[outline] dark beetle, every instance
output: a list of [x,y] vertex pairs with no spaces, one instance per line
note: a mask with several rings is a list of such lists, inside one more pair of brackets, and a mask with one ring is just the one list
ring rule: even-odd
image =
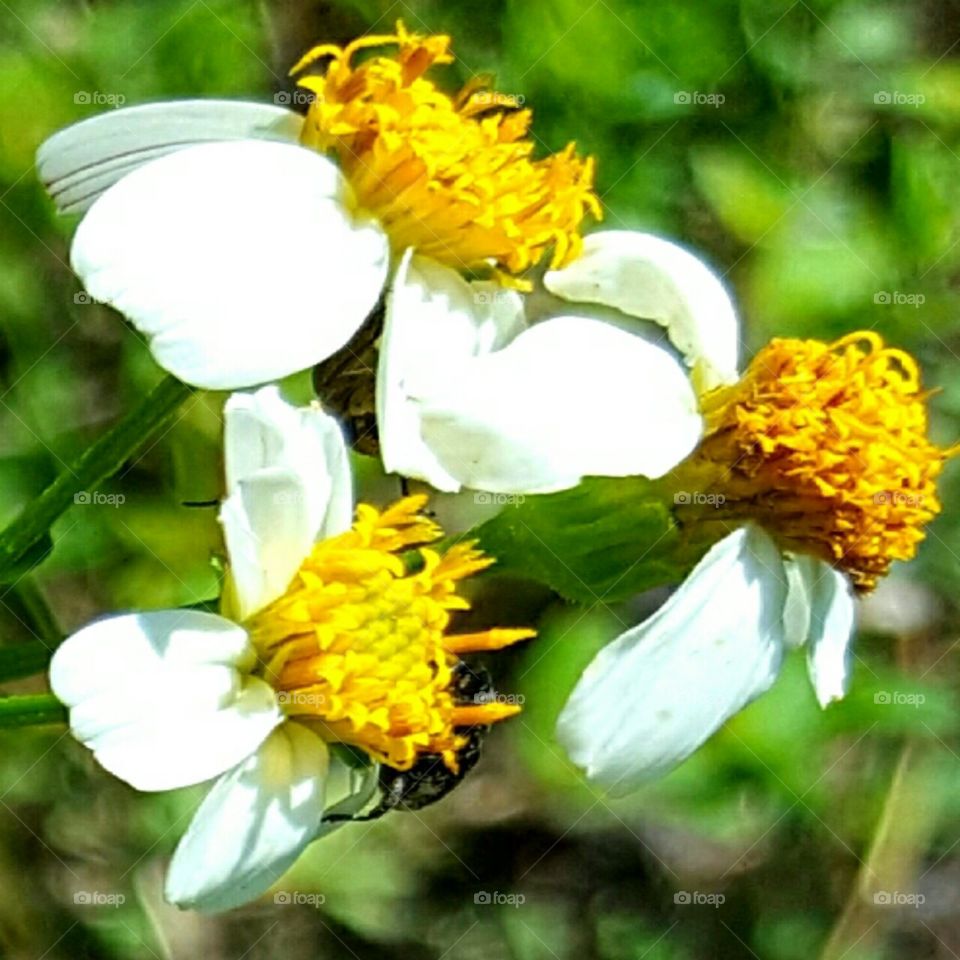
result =
[[[392,810],[409,812],[421,809],[438,801],[450,793],[476,764],[480,756],[482,742],[488,730],[489,726],[472,726],[461,730],[468,740],[457,754],[459,770],[452,773],[439,754],[424,754],[410,769],[403,771],[381,764],[378,781],[381,796],[375,807],[365,814],[358,816],[334,815],[325,818],[327,822],[348,820],[365,821],[377,819]],[[454,669],[454,698],[458,703],[471,705],[488,700],[495,694],[489,672],[481,667],[472,667],[461,661]]]

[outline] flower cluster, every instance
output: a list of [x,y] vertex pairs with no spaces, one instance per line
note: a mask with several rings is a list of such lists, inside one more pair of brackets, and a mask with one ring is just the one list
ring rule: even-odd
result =
[[336,357],[362,329],[375,363],[367,383],[384,470],[449,493],[468,488],[501,498],[564,491],[588,476],[645,477],[658,484],[681,529],[695,530],[706,552],[660,610],[607,645],[581,677],[558,719],[557,738],[591,779],[620,790],[669,770],[774,681],[787,649],[806,645],[814,691],[824,706],[847,691],[856,594],[870,590],[895,560],[910,560],[939,506],[934,482],[952,451],[932,444],[917,363],[870,332],[830,342],[774,340],[739,374],[737,312],[721,280],[695,255],[664,239],[631,230],[580,234],[588,217],[601,218],[592,161],[567,148],[539,158],[530,139],[531,112],[477,84],[446,92],[432,73],[452,60],[449,37],[412,34],[400,23],[393,34],[313,48],[292,70],[309,95],[306,115],[257,103],[188,100],[120,109],[60,131],[39,149],[39,172],[62,211],[83,213],[72,244],[71,263],[92,297],[115,307],[144,335],[158,364],[199,388],[237,390],[224,405],[225,496],[220,510],[227,564],[218,613],[188,609],[111,614],[66,639],[51,665],[51,688],[69,709],[71,730],[107,770],[144,791],[215,781],[172,858],[166,894],[173,903],[214,911],[247,902],[266,890],[310,843],[352,816],[383,812],[383,782],[430,760],[455,777],[472,764],[476,731],[519,713],[518,705],[494,696],[462,697],[471,656],[532,638],[528,627],[457,628],[464,582],[495,562],[476,541],[445,539],[421,495],[383,507],[355,501],[342,425],[317,403],[296,409],[269,383]]

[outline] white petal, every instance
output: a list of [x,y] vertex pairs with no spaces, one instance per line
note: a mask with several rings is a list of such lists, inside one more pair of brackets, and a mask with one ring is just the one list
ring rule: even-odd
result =
[[444,468],[466,486],[502,493],[548,492],[574,486],[586,475],[625,476],[634,474],[659,477],[688,455],[700,438],[701,426],[696,399],[684,370],[666,350],[605,323],[579,317],[557,317],[526,330],[503,350],[434,370],[430,383],[424,375],[413,398],[419,403],[423,437]]
[[785,643],[792,648],[798,648],[807,642],[810,632],[815,583],[820,574],[819,561],[814,557],[807,555],[798,555],[784,559],[784,567],[787,575],[788,589],[784,610]]
[[190,147],[149,163],[119,181],[93,205],[78,228],[72,250],[72,264],[94,298],[111,303],[147,335],[155,358],[166,369],[188,383],[214,389],[230,389],[272,381],[317,363],[344,345],[376,304],[388,267],[388,243],[377,225],[352,217],[348,187],[334,165],[316,152],[299,146],[265,141],[245,140]]
[[672,342],[683,354],[689,366],[696,367],[701,390],[736,381],[739,344],[739,324],[731,298],[715,273],[693,254],[679,246],[653,235],[632,231],[603,231],[585,237],[582,255],[563,270],[547,272],[544,281],[549,291],[569,301],[603,304],[635,317],[649,319],[665,327]]
[[254,394],[233,394],[225,408],[225,454],[228,496],[220,515],[227,545],[238,618],[244,619],[282,594],[316,541],[342,532],[350,527],[353,509],[352,484],[347,451],[339,425],[317,405],[297,409],[284,401],[275,387],[266,387]]
[[586,769],[588,777],[621,793],[665,772],[687,757],[739,710],[770,687],[778,673],[784,644],[782,614],[786,591],[785,575],[777,545],[760,529],[750,526],[737,530],[712,547],[683,584],[654,616],[626,632],[600,652],[584,673],[558,720],[558,737],[575,763]]
[[114,616],[93,623],[68,638],[56,651],[49,670],[52,691],[70,708],[71,730],[107,770],[141,790],[166,790],[211,779],[250,755],[282,719],[272,689],[262,681],[245,675],[257,658],[244,630],[224,618],[196,611],[176,610]]
[[379,435],[383,464],[387,471],[426,481],[439,490],[456,491],[460,485],[456,477],[449,474],[421,437],[420,406],[410,398],[422,380],[431,377],[437,369],[499,348],[523,330],[523,304],[518,294],[489,283],[468,283],[457,272],[425,257],[414,257],[408,249],[390,288],[378,365],[376,397]]
[[855,599],[851,582],[846,576],[823,561],[814,560],[818,573],[812,584],[811,615],[808,656],[808,669],[818,701],[823,708],[846,695],[851,675],[851,643],[853,639],[855,620]]
[[148,104],[110,111],[76,123],[56,133],[41,145],[37,153],[37,168],[40,177],[62,213],[79,213],[87,210],[103,192],[127,174],[148,162],[175,151],[204,142],[243,139],[261,139],[297,142],[304,120],[297,114],[278,106],[251,102],[219,100],[186,100]]
[[168,874],[165,893],[168,900],[180,906],[207,911],[227,910],[256,898],[281,877],[315,835],[322,819],[329,755],[326,745],[318,736],[299,723],[287,722],[272,733],[256,754],[225,775],[215,784],[201,805],[176,850]]

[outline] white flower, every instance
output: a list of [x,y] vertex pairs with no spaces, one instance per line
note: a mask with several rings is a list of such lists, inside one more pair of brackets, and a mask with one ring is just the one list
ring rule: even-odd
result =
[[[445,94],[423,75],[431,65],[451,62],[448,37],[419,37],[398,24],[395,37],[362,38],[344,48],[317,47],[295,68],[298,73],[320,60],[326,72],[302,77],[298,94],[310,102],[306,118],[278,106],[217,100],[161,103],[119,110],[73,125],[48,139],[38,151],[38,171],[62,211],[85,213],[72,244],[71,263],[93,297],[116,307],[147,337],[157,362],[182,380],[204,388],[231,389],[266,383],[319,363],[345,345],[371,312],[388,283],[392,249],[397,259],[408,249],[463,270],[494,267],[504,275],[522,273],[553,247],[559,263],[578,249],[580,221],[597,203],[592,191],[592,164],[569,151],[533,161],[520,118],[477,118],[483,90],[465,99]],[[358,51],[371,46],[397,46],[396,54],[352,62]]]
[[645,622],[625,632],[598,655],[577,684],[558,721],[558,738],[590,777],[613,788],[626,789],[682,761],[730,717],[773,684],[785,649],[807,644],[810,677],[821,707],[844,696],[850,679],[850,648],[855,622],[855,591],[869,592],[895,561],[912,559],[940,505],[935,482],[957,447],[941,448],[928,439],[927,397],[916,360],[903,350],[887,346],[875,331],[858,331],[831,342],[775,338],[755,356],[740,380],[701,395],[704,435],[694,454],[675,468],[663,483],[674,492],[674,513],[694,534],[717,540],[666,604]]
[[[108,616],[69,636],[53,657],[50,677],[53,690],[70,709],[70,729],[106,769],[141,790],[168,790],[218,777],[174,854],[165,890],[171,902],[204,910],[223,910],[257,897],[289,867],[308,842],[335,827],[324,811],[349,817],[367,804],[378,785],[378,763],[407,771],[422,759],[456,773],[460,751],[472,742],[463,729],[491,724],[519,713],[519,706],[497,699],[472,701],[462,696],[460,653],[496,650],[535,635],[529,628],[496,628],[459,634],[448,632],[452,611],[469,608],[457,585],[494,562],[468,542],[437,549],[444,532],[422,512],[426,497],[407,497],[381,511],[363,502],[354,510],[347,454],[339,426],[316,406],[296,410],[284,402],[274,386],[250,394],[234,394],[224,408],[227,495],[221,511],[229,571],[220,615],[186,609]],[[327,748],[329,741],[364,751],[374,763],[355,773]],[[421,565],[409,570],[403,556],[413,547],[420,551]]]
[[[272,686],[253,672],[259,658],[247,630],[232,619],[199,611],[173,610],[108,616],[68,637],[53,657],[50,676],[53,690],[70,709],[71,731],[109,771],[141,790],[156,791],[182,787],[218,777],[177,848],[167,880],[167,897],[174,903],[206,910],[225,909],[253,899],[279,878],[309,842],[331,827],[320,823],[329,802],[347,795],[340,811],[357,809],[369,799],[376,781],[376,765],[359,778],[331,755],[325,742],[308,725],[287,717]],[[227,496],[221,516],[228,548],[237,620],[244,619],[281,595],[315,542],[348,529],[352,511],[351,479],[344,444],[336,422],[316,408],[293,410],[270,387],[253,395],[234,395],[226,407]]]

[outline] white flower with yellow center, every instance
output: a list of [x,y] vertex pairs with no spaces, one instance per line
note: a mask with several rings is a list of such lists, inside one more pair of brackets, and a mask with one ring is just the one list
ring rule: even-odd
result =
[[[600,212],[592,187],[593,162],[576,157],[573,148],[535,161],[527,134],[532,114],[491,108],[503,98],[476,87],[450,97],[424,76],[432,65],[450,63],[449,37],[409,34],[400,23],[396,35],[363,37],[344,48],[328,45],[315,48],[292,71],[299,74],[318,63],[324,72],[298,81],[310,104],[306,118],[278,106],[231,101],[183,101],[133,107],[83,121],[51,137],[38,151],[38,171],[62,211],[85,213],[72,244],[72,264],[92,296],[122,311],[148,339],[157,362],[184,381],[206,388],[231,389],[269,382],[314,365],[345,345],[377,303],[395,262],[408,250],[455,271],[481,271],[508,283],[551,252],[553,266],[565,264],[580,251],[579,226],[587,211]],[[396,54],[353,61],[366,48],[396,46]]]
[[646,621],[622,634],[596,657],[577,684],[558,721],[558,738],[591,779],[621,791],[666,771],[693,752],[731,716],[773,684],[786,649],[807,643],[809,672],[821,706],[845,695],[850,675],[850,646],[855,620],[854,593],[869,591],[895,560],[910,560],[924,535],[924,527],[940,510],[935,481],[946,459],[958,451],[940,449],[928,440],[926,399],[915,360],[902,351],[886,347],[876,333],[862,331],[829,344],[811,340],[774,340],[757,355],[740,381],[708,391],[700,399],[706,430],[697,451],[664,479],[665,489],[673,493],[677,520],[701,535],[714,528],[717,541],[663,607]]
[[[455,772],[469,726],[490,724],[519,710],[501,702],[459,703],[454,674],[460,653],[498,648],[533,635],[529,629],[500,629],[460,635],[446,633],[452,611],[469,606],[457,593],[457,583],[493,562],[466,543],[440,553],[429,547],[442,532],[421,514],[424,498],[408,498],[381,512],[361,503],[354,522],[347,455],[338,425],[317,407],[298,410],[287,405],[271,387],[254,394],[235,394],[226,405],[225,449],[228,496],[220,512],[230,568],[222,615],[183,609],[108,616],[81,629],[62,644],[51,662],[51,688],[70,709],[70,729],[106,769],[142,791],[168,790],[217,778],[175,852],[165,890],[171,902],[206,910],[226,909],[256,897],[280,877],[309,842],[332,828],[323,815],[355,813],[372,798],[379,763],[403,771],[428,754]],[[375,761],[365,774],[354,773],[328,748],[329,743],[349,744]],[[408,571],[403,554],[419,548],[420,568]]]
[[[301,92],[311,101],[305,118],[278,106],[226,101],[184,101],[132,107],[83,121],[51,137],[37,154],[40,174],[62,211],[84,213],[72,245],[72,264],[92,295],[122,311],[146,336],[156,360],[179,378],[204,388],[231,389],[267,382],[316,364],[345,347],[385,291],[387,321],[380,341],[375,400],[380,444],[386,468],[455,492],[463,485],[513,494],[561,489],[586,476],[661,472],[668,443],[686,455],[700,434],[696,402],[682,367],[668,351],[580,312],[526,329],[523,272],[547,259],[555,270],[575,261],[620,269],[613,306],[630,315],[661,321],[685,356],[711,352],[711,329],[726,330],[734,314],[718,282],[692,256],[646,235],[612,231],[581,240],[579,230],[586,213],[601,214],[592,188],[593,162],[576,157],[572,145],[555,155],[533,160],[529,111],[504,109],[509,99],[471,85],[455,97],[442,92],[425,74],[432,65],[449,63],[449,37],[409,35],[400,24],[396,35],[365,37],[345,47],[318,46],[294,70],[322,69],[301,79]],[[635,428],[637,410],[656,409],[663,395],[673,419],[644,418],[654,440]],[[397,52],[356,61],[365,49],[392,45]],[[717,370],[727,371],[734,358],[716,356]],[[589,287],[574,299],[592,301]]]

